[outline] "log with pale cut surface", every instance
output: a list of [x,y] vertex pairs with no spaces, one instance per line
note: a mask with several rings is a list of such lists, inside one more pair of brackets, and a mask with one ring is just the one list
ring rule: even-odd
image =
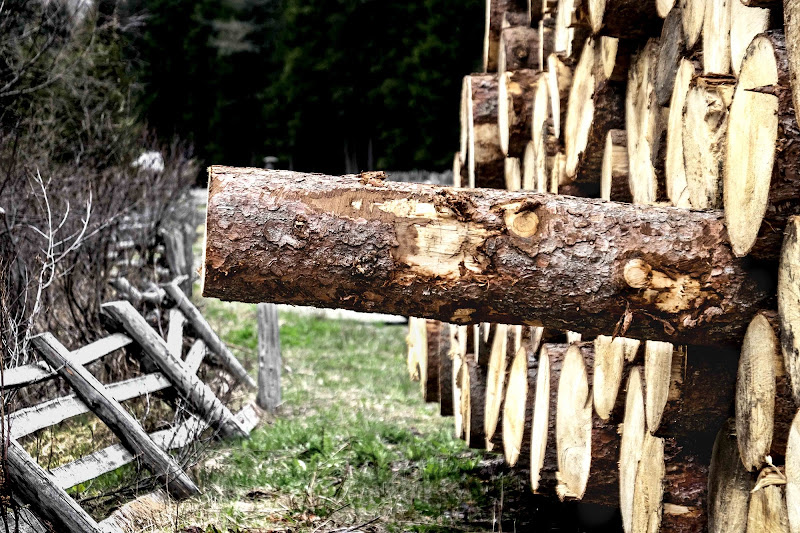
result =
[[509,157],[505,159],[504,168],[504,178],[507,190],[514,191],[522,189],[522,172],[520,159],[515,157]]
[[503,405],[502,426],[503,450],[506,461],[509,466],[515,466],[521,457],[527,461],[530,457],[530,437],[535,389],[538,365],[535,355],[537,351],[531,345],[519,347],[515,355],[508,376],[508,384]]
[[624,324],[627,337],[697,344],[736,343],[751,317],[772,295],[760,285],[762,272],[750,272],[747,260],[734,258],[726,242],[721,213],[627,205],[587,199],[485,189],[469,191],[428,185],[392,183],[364,175],[333,177],[281,171],[211,167],[207,222],[204,295],[225,299],[256,302],[268,299],[278,302],[408,314],[460,324],[487,322],[546,326],[558,330],[581,330],[585,335],[608,334]]
[[407,356],[406,360],[409,377],[412,381],[420,381],[420,368],[421,352],[427,343],[425,323],[425,318],[409,317],[408,333],[406,338],[407,350]]
[[800,185],[800,146],[797,121],[790,95],[789,75],[783,32],[771,31],[755,37],[745,55],[729,113],[728,143],[724,171],[723,193],[726,223],[734,252],[740,256],[748,254],[760,259],[777,259],[786,223],[789,216],[800,213],[800,204],[797,192]]
[[624,380],[626,362],[629,364],[633,362],[639,349],[640,341],[623,337],[613,337],[600,335],[594,340],[593,403],[597,414],[602,420],[607,421],[612,417],[612,413],[620,402],[619,389]]
[[730,43],[731,49],[731,65],[733,73],[738,76],[740,71],[741,63],[747,48],[755,36],[769,29],[771,23],[770,10],[757,7],[749,7],[741,1],[732,2],[731,11]]
[[564,59],[555,54],[551,54],[548,58],[548,68],[547,72],[548,80],[548,95],[550,102],[551,111],[550,111],[553,123],[553,131],[556,138],[561,138],[562,125],[566,122],[567,103],[572,85],[575,61],[568,59]]
[[500,420],[508,373],[515,353],[513,338],[513,328],[503,324],[494,325],[495,331],[492,341],[485,379],[485,407],[483,419],[484,423],[484,428],[483,432],[486,440],[486,449],[492,451],[502,444],[502,432],[497,431]]
[[585,0],[588,22],[593,33],[619,38],[634,39],[656,35],[659,33],[662,21],[659,15],[654,1],[630,0]]
[[646,434],[646,422],[644,408],[644,398],[641,379],[642,373],[642,367],[636,366],[631,369],[626,385],[625,409],[623,422],[620,429],[621,433],[619,460],[619,494],[620,508],[624,532],[630,533],[632,529],[635,484],[637,467],[642,456],[642,449]]
[[453,187],[460,187],[465,186],[468,182],[467,168],[462,159],[460,153],[456,152],[454,156],[453,167]]
[[498,93],[498,125],[501,151],[511,157],[519,158],[523,156],[527,142],[531,139],[532,121],[535,89],[537,80],[544,77],[543,73],[534,70],[526,69],[500,73]]
[[788,440],[786,458],[786,476],[787,480],[786,489],[786,496],[788,512],[788,517],[791,533],[795,533],[800,532],[800,412],[799,410],[793,419]]
[[714,444],[709,468],[708,493],[708,533],[717,533],[746,532],[747,514],[750,492],[754,485],[753,477],[743,466],[740,458],[734,422],[730,420],[720,429]]
[[554,41],[553,52],[568,58],[579,57],[583,45],[591,32],[589,22],[584,12],[581,0],[558,0],[557,10],[555,14]]
[[686,179],[690,206],[695,209],[718,209],[722,207],[722,191],[723,163],[725,159],[727,143],[728,113],[734,90],[735,78],[727,76],[697,76],[690,84],[683,110],[683,128],[681,136],[683,144],[684,172]]
[[790,532],[787,505],[785,497],[785,490],[786,478],[779,468],[767,467],[760,472],[755,488],[751,493],[748,507],[747,526],[747,533],[769,533]]
[[670,105],[675,81],[681,61],[686,52],[686,41],[683,30],[680,7],[675,6],[664,21],[659,42],[656,63],[658,67],[655,74],[654,85],[658,104],[664,106]]
[[461,400],[462,397],[461,390],[462,381],[461,374],[463,370],[464,362],[468,357],[472,357],[467,351],[469,326],[460,326],[449,324],[452,331],[451,335],[454,341],[451,345],[451,355],[452,357],[451,378],[452,403],[454,422],[454,437],[459,438],[464,438],[464,431]]
[[786,229],[778,272],[777,292],[778,310],[780,325],[780,339],[785,369],[789,379],[795,401],[800,403],[800,217],[794,216],[789,219]]
[[468,446],[474,449],[484,449],[486,442],[484,430],[485,393],[486,387],[486,369],[477,364],[474,360],[468,357],[462,364],[461,375],[461,414],[465,441]]
[[525,13],[528,21],[527,25],[530,26],[531,13],[527,0],[486,0],[485,26],[483,56],[483,66],[484,72],[496,72],[498,65],[499,42],[505,16],[507,12]]
[[666,18],[670,12],[677,5],[677,0],[656,0],[656,9],[658,13],[661,18]]
[[601,190],[600,197],[605,200],[631,203],[632,199],[629,183],[629,171],[627,145],[627,135],[624,129],[613,129],[608,132],[604,148],[601,172]]
[[467,128],[468,134],[467,147],[468,179],[469,187],[505,188],[504,173],[505,157],[500,147],[500,141],[498,123],[498,94],[499,90],[498,77],[495,73],[487,75],[470,75],[467,80]]
[[498,53],[498,73],[502,74],[509,71],[526,70],[538,71],[543,69],[539,57],[540,45],[539,41],[540,35],[538,28],[533,28],[528,25],[504,28],[501,32]]
[[699,63],[683,57],[678,68],[673,86],[668,115],[666,143],[665,170],[665,181],[667,195],[673,206],[686,208],[690,207],[684,155],[683,136],[683,111],[690,85],[695,74],[700,68]]
[[[461,164],[463,168],[462,172],[467,172],[468,158],[469,124],[470,106],[471,75],[466,75],[462,80],[459,115],[460,121],[459,155]],[[468,182],[465,178],[463,181],[465,187]]]
[[702,32],[705,15],[706,4],[708,0],[679,0],[681,8],[683,30],[686,41],[686,46],[687,50],[693,49],[698,42]]
[[730,37],[732,5],[732,0],[706,0],[706,9],[703,24],[702,37],[703,74],[728,74],[731,70],[731,44]]
[[566,159],[566,172],[568,179],[578,183],[590,183],[599,184],[606,136],[609,130],[622,128],[624,124],[624,98],[625,84],[609,79],[614,70],[619,40],[611,37],[599,37],[588,40],[581,53],[580,59],[574,72],[572,84],[568,100],[566,120],[563,133]]
[[629,73],[625,106],[625,128],[627,132],[631,192],[635,204],[651,204],[665,199],[664,157],[661,151],[665,148],[666,116],[667,110],[658,105],[654,84],[659,44],[657,39],[650,39],[633,61]]
[[532,140],[527,143],[522,164],[522,179],[521,186],[522,190],[531,190],[539,192],[545,192],[539,190],[536,184],[536,175],[537,153],[535,144],[533,140]]
[[746,469],[752,471],[760,468],[765,464],[767,455],[781,457],[785,455],[786,445],[790,430],[791,419],[797,408],[791,393],[788,377],[785,373],[777,336],[777,320],[774,315],[760,313],[751,321],[743,342],[737,377],[735,406],[737,439],[742,462]]

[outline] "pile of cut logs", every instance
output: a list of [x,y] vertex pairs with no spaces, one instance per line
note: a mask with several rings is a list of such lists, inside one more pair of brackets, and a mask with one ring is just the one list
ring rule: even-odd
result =
[[793,102],[800,102],[800,0],[487,0],[484,73],[468,75],[462,86],[460,149],[454,159],[455,188],[387,182],[381,172],[335,177],[280,171],[211,167],[203,294],[230,300],[336,307],[421,317],[410,321],[408,369],[429,401],[440,401],[442,414],[454,416],[455,432],[472,446],[502,452],[509,463],[529,469],[533,492],[619,507],[626,532],[800,531],[800,132]]

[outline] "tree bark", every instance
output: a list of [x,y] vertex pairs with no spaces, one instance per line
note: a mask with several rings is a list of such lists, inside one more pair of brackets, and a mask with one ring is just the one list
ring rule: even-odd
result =
[[498,75],[471,75],[468,79],[467,93],[468,99],[467,108],[468,132],[467,155],[468,167],[469,187],[492,188],[505,188],[504,173],[505,157],[501,150],[498,123]]
[[486,0],[486,12],[484,41],[483,64],[484,72],[492,73],[497,71],[500,36],[506,11],[507,12],[527,13],[528,25],[530,27],[530,14],[528,0]]
[[[203,294],[223,299],[256,302],[269,298],[278,302],[408,314],[461,324],[484,322],[538,325],[560,330],[580,330],[587,335],[610,334],[622,323],[628,337],[697,344],[736,343],[752,316],[772,295],[759,285],[760,271],[751,272],[744,260],[734,258],[726,242],[720,213],[636,206],[576,198],[490,190],[468,191],[416,184],[388,183],[366,175],[330,177],[281,171],[211,167]],[[550,298],[529,297],[546,290]]]
[[486,441],[484,416],[485,408],[486,369],[477,364],[474,360],[468,357],[463,363],[461,373],[461,412],[462,416],[465,442],[472,449],[485,449]]
[[453,416],[454,412],[453,403],[452,377],[453,369],[453,358],[454,344],[456,341],[455,326],[448,324],[442,324],[443,329],[441,334],[439,346],[439,367],[438,371],[439,385],[440,416]]
[[655,1],[627,0],[584,0],[592,33],[619,38],[636,39],[657,35],[661,27],[661,18],[658,14]]
[[420,383],[423,400],[430,403],[440,402],[439,389],[439,372],[440,364],[439,359],[441,355],[440,347],[441,337],[444,333],[442,323],[434,320],[425,320],[426,336],[426,342],[421,353],[420,366]]
[[501,32],[498,53],[498,65],[497,69],[499,74],[511,71],[525,70],[542,71],[542,66],[539,57],[540,44],[539,40],[540,36],[538,28],[533,28],[528,25],[504,28]]
[[531,139],[534,97],[536,86],[536,81],[545,75],[533,70],[526,69],[502,73],[500,77],[498,100],[498,123],[501,149],[507,156],[517,158],[523,157],[526,145]]
[[682,59],[686,52],[686,41],[683,30],[680,7],[675,6],[670,12],[664,21],[659,41],[656,63],[658,67],[655,73],[654,86],[658,104],[662,106],[669,106],[672,95],[678,69]]
[[782,32],[770,31],[755,38],[745,54],[730,110],[723,192],[726,222],[734,252],[740,256],[748,254],[759,259],[777,259],[788,216],[800,213],[797,191],[800,186],[800,132],[791,99],[787,56]]

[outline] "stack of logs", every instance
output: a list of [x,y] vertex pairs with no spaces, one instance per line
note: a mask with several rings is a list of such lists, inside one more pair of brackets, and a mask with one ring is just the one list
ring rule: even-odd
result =
[[[531,326],[495,324],[460,325],[410,318],[408,365],[427,402],[440,402],[442,416],[454,417],[455,433],[473,447],[501,452],[509,464],[529,469],[533,492],[619,507],[625,532],[715,532],[800,531],[800,337],[800,238],[800,136],[793,102],[800,94],[795,68],[800,67],[800,1],[752,0],[487,0],[483,72],[466,76],[462,84],[460,149],[453,160],[455,186],[535,191],[645,205],[723,212],[727,236],[708,235],[709,239],[727,240],[735,256],[746,258],[772,297],[754,308],[741,309],[749,322],[746,332],[718,342],[683,344],[623,337],[633,316],[626,312],[615,329],[584,343],[579,334]],[[647,262],[647,232],[642,235],[642,255],[624,264],[624,281],[652,302],[680,307],[679,295],[702,290],[690,277],[655,271]]]

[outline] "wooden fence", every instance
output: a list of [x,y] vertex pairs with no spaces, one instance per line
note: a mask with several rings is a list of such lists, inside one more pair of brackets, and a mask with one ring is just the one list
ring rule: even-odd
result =
[[[120,531],[114,525],[93,520],[65,490],[136,461],[154,476],[173,498],[182,499],[200,492],[168,450],[186,447],[211,427],[217,437],[247,437],[259,422],[261,410],[251,402],[235,415],[196,374],[207,354],[249,390],[257,385],[180,288],[181,278],[162,287],[176,306],[170,309],[166,338],[162,338],[127,300],[103,304],[102,311],[111,334],[79,349],[70,352],[52,334],[46,333],[33,338],[33,347],[41,357],[39,362],[4,371],[4,392],[62,377],[75,393],[12,412],[6,419],[8,475],[14,489],[14,500],[27,505],[15,519],[20,531],[49,531],[42,522],[49,522],[56,532]],[[91,411],[116,435],[120,442],[50,470],[43,469],[17,441],[27,435]],[[185,421],[170,428],[148,433],[121,403],[172,387],[185,402],[189,412]],[[86,369],[87,365],[127,346],[142,359],[142,367],[157,370],[123,381],[103,385]],[[184,330],[188,322],[198,337],[183,358]],[[14,518],[6,517],[12,525]]]

